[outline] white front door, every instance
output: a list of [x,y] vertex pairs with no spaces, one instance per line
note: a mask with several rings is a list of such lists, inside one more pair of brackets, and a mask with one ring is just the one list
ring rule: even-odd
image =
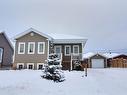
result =
[[104,59],[92,59],[92,68],[104,68]]
[[0,48],[0,64],[2,61],[3,56],[2,58],[3,55],[3,48]]

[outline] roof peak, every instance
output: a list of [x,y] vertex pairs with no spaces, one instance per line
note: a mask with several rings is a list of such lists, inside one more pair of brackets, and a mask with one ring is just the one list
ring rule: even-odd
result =
[[50,40],[53,38],[48,35],[33,28],[30,28],[25,31],[19,34],[14,37],[15,40],[29,33],[33,31],[34,32],[49,39]]

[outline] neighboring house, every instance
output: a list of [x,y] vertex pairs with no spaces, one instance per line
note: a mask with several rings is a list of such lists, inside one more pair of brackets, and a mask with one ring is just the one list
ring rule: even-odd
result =
[[[112,61],[115,60],[116,60],[116,62],[117,66],[115,67],[119,67],[120,65],[118,64],[124,63],[124,60],[127,60],[127,55],[125,54],[111,53],[106,53],[102,55],[106,56],[108,58],[107,63],[108,67],[112,67]],[[118,61],[119,61],[119,62],[118,63]],[[120,61],[121,61],[121,62],[120,63]],[[122,66],[121,65],[121,67],[122,67]]]
[[113,58],[120,55],[121,54],[115,53],[104,53],[103,55],[107,57],[107,67],[111,67],[111,62]]
[[13,57],[13,51],[14,53],[13,47],[11,43],[8,38],[4,32],[1,32],[0,35],[0,68],[4,68],[2,69],[6,68],[5,69],[11,66],[12,65]]
[[63,35],[53,34],[45,34],[36,30],[32,28],[31,28],[13,38],[15,39],[15,48],[14,59],[14,63],[13,68],[17,69],[21,69],[25,68],[30,69],[42,69],[44,64],[48,58],[48,56],[51,52],[51,44],[53,44],[54,52],[58,54],[61,59],[61,63],[63,67],[62,69],[67,70],[67,69],[71,69],[72,71],[72,66],[73,60],[79,59],[82,60],[82,56],[84,45],[85,47],[86,39],[80,37],[74,36]]
[[87,63],[89,68],[106,68],[107,66],[107,57],[100,53],[86,53],[86,55],[85,53],[83,57],[84,59],[84,63]]

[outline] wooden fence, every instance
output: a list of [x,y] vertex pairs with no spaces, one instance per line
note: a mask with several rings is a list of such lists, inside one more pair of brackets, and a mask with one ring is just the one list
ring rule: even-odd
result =
[[110,67],[119,68],[127,68],[127,59],[119,58],[117,59],[112,59],[110,62]]

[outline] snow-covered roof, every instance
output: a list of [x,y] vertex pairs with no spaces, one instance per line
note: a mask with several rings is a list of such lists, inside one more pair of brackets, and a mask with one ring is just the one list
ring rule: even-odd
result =
[[84,37],[73,35],[65,34],[61,34],[52,33],[48,34],[48,35],[55,39],[84,39]]
[[55,34],[47,34],[49,35],[54,39],[54,43],[84,43],[88,40],[83,37],[78,36],[74,35],[64,34],[59,34],[53,33]]
[[111,58],[116,57],[122,54],[114,53],[104,53],[103,55],[107,57],[107,58]]
[[4,32],[0,32],[0,34],[3,34],[7,40],[11,48],[14,49],[12,44],[5,32],[3,31]]
[[95,53],[91,52],[83,54],[83,59],[87,59],[93,56]]
[[109,58],[101,53],[97,53],[89,52],[83,55],[83,59],[87,59],[95,55],[99,55],[104,57],[107,58]]
[[104,57],[109,58],[113,58],[121,55],[125,55],[127,54],[114,53],[96,53],[90,52],[88,53],[87,53],[83,55],[83,59],[87,59],[97,54],[98,54]]
[[36,33],[49,39],[50,40],[54,39],[53,40],[53,42],[56,43],[81,43],[85,44],[87,40],[88,39],[86,39],[83,37],[73,35],[63,34],[55,34],[57,33],[47,34],[43,33],[33,28],[31,28],[22,33],[14,37],[14,41],[15,40],[27,34],[32,31]]

